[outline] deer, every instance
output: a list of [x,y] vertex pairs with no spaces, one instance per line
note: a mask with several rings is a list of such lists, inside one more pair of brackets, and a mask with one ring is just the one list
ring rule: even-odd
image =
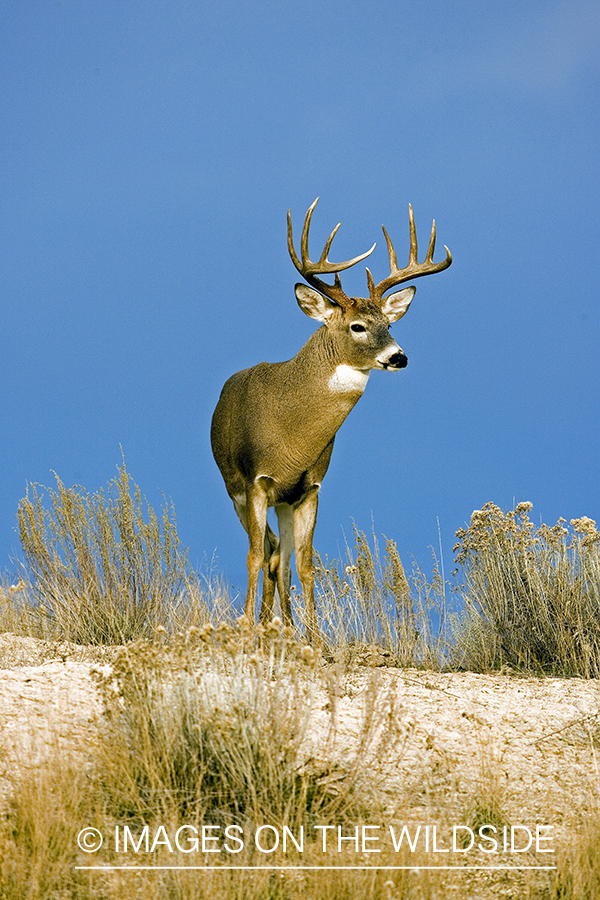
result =
[[[317,516],[319,489],[329,466],[337,432],[365,390],[372,369],[395,372],[407,367],[407,356],[390,334],[389,326],[406,314],[417,289],[413,286],[385,294],[406,281],[443,271],[453,263],[448,247],[443,261],[433,262],[437,229],[434,219],[426,258],[419,264],[413,209],[409,204],[410,251],[408,265],[399,269],[394,248],[385,227],[381,226],[388,248],[390,274],[377,284],[366,267],[369,298],[347,296],[342,287],[340,273],[366,259],[375,248],[340,264],[329,261],[330,248],[341,222],[332,231],[317,262],[309,258],[309,231],[318,196],[306,212],[298,259],[293,238],[291,208],[287,216],[288,251],[293,264],[306,283],[295,283],[296,300],[304,314],[322,323],[292,359],[275,363],[260,362],[231,376],[224,385],[212,418],[211,441],[213,454],[237,514],[250,540],[247,558],[248,581],[244,616],[254,624],[259,578],[263,573],[263,590],[259,621],[261,625],[271,620],[277,591],[284,625],[293,626],[291,598],[291,559],[294,549],[304,608],[306,632],[310,643],[319,645],[319,635],[314,593],[313,539]],[[278,537],[266,519],[269,507],[274,507],[279,531]],[[333,284],[320,277],[334,275]]]

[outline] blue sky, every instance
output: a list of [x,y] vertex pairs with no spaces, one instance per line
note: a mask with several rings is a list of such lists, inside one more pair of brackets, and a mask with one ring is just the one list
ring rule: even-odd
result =
[[[389,271],[380,225],[387,225],[402,263],[408,248],[407,204],[412,202],[423,252],[433,216],[455,259],[449,271],[417,281],[417,298],[392,333],[410,359],[401,373],[376,372],[340,433],[323,488],[315,544],[333,556],[353,524],[395,538],[405,559],[428,564],[430,544],[437,546],[439,520],[448,571],[455,530],[489,499],[508,509],[521,500],[534,502],[533,517],[547,521],[584,515],[600,520],[599,423],[599,126],[600,8],[591,0],[489,4],[463,2],[247,2],[7,0],[0,11],[0,360],[0,570],[19,554],[15,513],[28,481],[52,485],[54,469],[65,482],[96,490],[114,477],[123,449],[128,469],[155,508],[165,494],[175,505],[180,533],[195,564],[216,553],[219,566],[236,587],[244,590],[246,541],[210,453],[209,434],[211,413],[227,376],[257,362],[290,359],[315,328],[296,305],[293,289],[297,276],[286,250],[286,211],[291,205],[297,230],[311,201],[320,194],[311,237],[316,252],[337,221],[342,221],[331,258],[347,259],[378,243],[369,265],[378,281]],[[345,290],[364,295],[366,283],[362,264],[344,277]]]

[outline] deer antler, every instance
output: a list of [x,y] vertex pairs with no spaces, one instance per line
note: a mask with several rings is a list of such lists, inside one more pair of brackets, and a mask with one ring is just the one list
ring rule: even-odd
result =
[[[346,295],[342,288],[339,272],[349,268],[367,257],[373,252],[375,245],[367,252],[351,260],[339,263],[331,263],[327,258],[333,240],[341,224],[336,225],[326,242],[322,253],[318,262],[311,262],[308,253],[308,243],[309,231],[312,215],[319,198],[317,197],[308,210],[306,215],[301,238],[301,261],[299,260],[294,247],[292,229],[291,208],[288,212],[287,218],[288,224],[288,250],[293,263],[299,272],[307,282],[340,306],[345,307],[351,306],[354,301]],[[316,276],[322,274],[335,274],[335,280],[333,285],[328,284]]]
[[412,207],[409,203],[410,243],[410,252],[408,265],[402,269],[398,269],[397,258],[392,243],[384,226],[382,228],[387,244],[389,256],[391,274],[376,285],[368,268],[366,269],[370,298],[377,303],[381,303],[384,293],[390,288],[405,281],[442,271],[452,264],[452,255],[446,246],[446,258],[438,263],[433,263],[436,235],[435,220],[433,221],[429,245],[424,263],[418,263],[417,256],[418,250],[416,232]]

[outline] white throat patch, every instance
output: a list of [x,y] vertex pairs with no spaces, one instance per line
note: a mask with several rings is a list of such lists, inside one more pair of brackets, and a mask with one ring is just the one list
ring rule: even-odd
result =
[[345,364],[340,364],[336,368],[328,383],[329,390],[339,392],[349,392],[364,391],[370,372],[357,369]]

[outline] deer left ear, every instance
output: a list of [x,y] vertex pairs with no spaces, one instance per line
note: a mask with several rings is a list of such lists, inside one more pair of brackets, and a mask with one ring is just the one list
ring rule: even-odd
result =
[[397,292],[393,293],[383,299],[381,307],[383,313],[390,323],[397,321],[407,312],[416,291],[416,287],[412,286]]

